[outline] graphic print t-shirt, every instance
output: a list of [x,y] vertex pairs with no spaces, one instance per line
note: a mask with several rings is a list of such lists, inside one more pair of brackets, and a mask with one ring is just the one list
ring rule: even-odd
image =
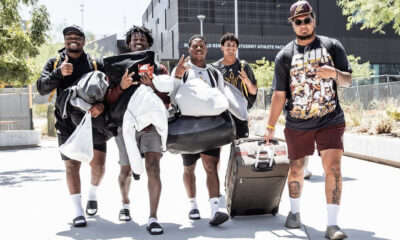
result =
[[307,130],[316,129],[344,122],[344,115],[339,103],[336,83],[333,78],[321,79],[316,78],[315,66],[322,66],[326,65],[334,67],[341,71],[351,72],[352,71],[344,49],[340,42],[334,39],[330,39],[334,45],[332,51],[334,54],[335,59],[330,55],[326,48],[322,45],[320,40],[317,37],[309,46],[300,46],[295,44],[289,73],[284,65],[283,54],[283,50],[277,54],[273,84],[273,89],[279,91],[287,91],[287,101],[284,109],[286,116],[286,126],[292,128],[302,130]]
[[253,72],[251,68],[247,62],[242,60],[236,59],[235,63],[231,65],[226,65],[222,64],[222,59],[221,59],[216,62],[215,61],[212,65],[220,71],[224,77],[224,81],[228,82],[238,88],[246,98],[248,101],[248,109],[252,107],[257,98],[257,94],[255,95],[250,94],[245,86],[244,82],[239,78],[239,71],[243,68],[251,82],[256,85],[257,83]]

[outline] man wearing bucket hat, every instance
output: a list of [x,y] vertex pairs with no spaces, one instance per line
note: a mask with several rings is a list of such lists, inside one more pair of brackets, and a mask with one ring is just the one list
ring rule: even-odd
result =
[[305,166],[309,155],[313,155],[315,142],[325,171],[325,192],[327,204],[328,219],[325,237],[329,239],[342,239],[347,237],[337,224],[337,220],[342,190],[341,159],[343,152],[343,135],[345,127],[344,115],[339,103],[337,86],[351,86],[351,68],[344,49],[338,40],[322,36],[317,36],[315,32],[316,26],[316,21],[312,7],[307,1],[298,1],[291,6],[289,19],[297,38],[285,46],[276,56],[273,84],[274,93],[273,94],[267,128],[264,137],[267,142],[274,137],[275,125],[283,108],[286,116],[285,137],[287,143],[290,162],[288,181],[291,209],[286,220],[285,226],[289,228],[300,228],[302,224],[300,218],[300,200]]
[[[81,77],[87,73],[98,69],[100,71],[104,68],[102,63],[94,59],[83,50],[85,43],[85,35],[81,27],[73,25],[63,29],[64,41],[64,47],[58,53],[57,57],[49,59],[43,69],[40,77],[37,81],[37,86],[38,92],[42,95],[53,94],[53,89],[57,91],[55,114],[57,120],[55,126],[57,130],[58,141],[60,146],[65,143],[75,130],[76,124],[70,115],[64,119],[61,113],[63,108],[61,102],[64,94],[69,87],[76,85]],[[105,169],[106,147],[106,137],[93,128],[93,137],[94,157],[90,163],[91,169],[91,181],[86,210],[86,214],[91,216],[97,214],[97,189],[104,175]],[[73,222],[73,227],[82,227],[86,226],[86,221],[81,201],[81,184],[79,170],[80,170],[81,162],[71,159],[61,153],[61,157],[64,161],[66,169],[66,180],[75,212]],[[93,105],[89,111],[94,119],[104,111],[104,103],[98,103]]]

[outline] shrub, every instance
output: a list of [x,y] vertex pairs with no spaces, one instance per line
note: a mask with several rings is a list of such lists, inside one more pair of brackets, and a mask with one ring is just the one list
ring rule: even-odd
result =
[[379,117],[376,123],[375,124],[375,129],[377,134],[384,134],[391,133],[394,124],[392,119],[389,117],[384,115],[380,117]]
[[387,115],[391,118],[396,121],[400,121],[400,107],[389,106],[387,110],[386,111]]

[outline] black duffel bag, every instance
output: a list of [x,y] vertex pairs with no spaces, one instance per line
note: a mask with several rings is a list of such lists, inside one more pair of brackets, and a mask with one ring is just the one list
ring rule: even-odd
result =
[[116,86],[120,83],[122,77],[127,69],[129,73],[134,72],[136,73],[132,77],[133,81],[139,81],[140,78],[138,66],[141,65],[149,64],[149,66],[154,66],[154,52],[147,50],[145,51],[131,52],[115,56],[107,57],[103,59],[104,65],[104,73],[108,76],[109,82],[109,87],[112,88]]
[[229,112],[227,111],[219,115],[215,116],[194,117],[192,116],[177,115],[169,119],[168,129],[167,148],[169,152],[176,154],[194,154],[220,147],[235,140],[236,136],[236,128],[233,120]]

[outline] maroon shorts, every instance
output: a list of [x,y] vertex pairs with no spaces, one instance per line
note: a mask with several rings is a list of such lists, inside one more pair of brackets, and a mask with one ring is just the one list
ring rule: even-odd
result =
[[287,143],[289,159],[292,160],[297,160],[309,155],[313,155],[316,142],[318,153],[324,150],[331,149],[339,149],[343,150],[343,136],[345,129],[345,123],[338,124],[333,125],[319,129],[302,131],[303,130],[296,130],[286,127],[284,131],[286,142]]

